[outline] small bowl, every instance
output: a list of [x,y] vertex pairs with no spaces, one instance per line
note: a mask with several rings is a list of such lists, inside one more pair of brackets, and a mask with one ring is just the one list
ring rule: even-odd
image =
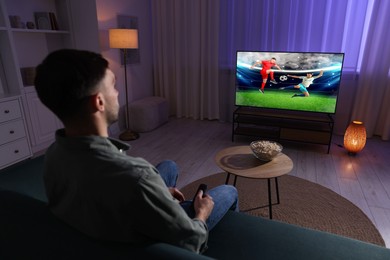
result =
[[255,157],[262,161],[270,161],[274,158],[282,151],[283,147],[282,145],[278,143],[273,141],[263,140],[257,140],[259,141],[255,141],[251,142],[250,147]]

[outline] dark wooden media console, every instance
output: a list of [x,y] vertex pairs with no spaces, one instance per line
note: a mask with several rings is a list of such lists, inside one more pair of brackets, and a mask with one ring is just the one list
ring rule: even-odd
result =
[[289,141],[311,143],[316,144],[327,145],[327,153],[329,153],[330,149],[334,124],[334,120],[331,114],[313,113],[308,112],[290,111],[274,110],[246,107],[239,107],[233,112],[232,135],[232,142],[234,139],[235,135],[255,136],[261,138],[279,141]]

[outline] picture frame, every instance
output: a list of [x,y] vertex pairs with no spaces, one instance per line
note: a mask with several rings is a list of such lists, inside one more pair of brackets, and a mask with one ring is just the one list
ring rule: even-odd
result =
[[53,29],[51,24],[50,13],[48,12],[34,12],[34,13],[36,28],[40,30],[51,30]]

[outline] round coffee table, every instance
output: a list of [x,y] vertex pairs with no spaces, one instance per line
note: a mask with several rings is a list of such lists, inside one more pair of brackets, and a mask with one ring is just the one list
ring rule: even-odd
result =
[[216,164],[227,173],[226,184],[228,183],[231,174],[235,175],[234,184],[236,186],[237,176],[246,178],[261,179],[267,179],[268,185],[268,198],[269,216],[272,220],[272,202],[271,179],[275,179],[275,183],[277,199],[276,205],[280,203],[279,194],[278,182],[277,178],[290,172],[293,167],[293,162],[287,155],[280,153],[272,160],[268,162],[264,162],[254,157],[254,156],[249,146],[233,146],[222,150],[217,153],[215,159]]

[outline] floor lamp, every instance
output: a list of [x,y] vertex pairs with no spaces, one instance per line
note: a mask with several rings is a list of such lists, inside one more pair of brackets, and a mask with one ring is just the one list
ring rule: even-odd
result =
[[129,121],[130,114],[129,111],[128,93],[127,80],[127,49],[138,49],[138,31],[135,29],[109,29],[109,44],[110,48],[114,48],[119,49],[123,52],[125,81],[126,106],[126,130],[119,135],[119,139],[125,141],[129,141],[134,140],[139,138],[139,134],[130,130]]

